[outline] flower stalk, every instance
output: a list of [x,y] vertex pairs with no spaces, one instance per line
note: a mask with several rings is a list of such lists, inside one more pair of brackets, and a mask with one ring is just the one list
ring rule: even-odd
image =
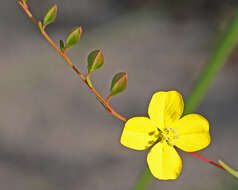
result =
[[194,152],[190,152],[188,153],[204,161],[217,167],[223,170],[225,170],[224,167],[219,164],[212,161],[203,156],[198,154]]

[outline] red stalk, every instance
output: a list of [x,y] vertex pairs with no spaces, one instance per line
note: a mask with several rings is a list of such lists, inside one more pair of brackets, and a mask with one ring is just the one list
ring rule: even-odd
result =
[[223,170],[225,170],[221,165],[208,159],[205,157],[194,152],[187,152],[190,154],[204,161],[217,167]]

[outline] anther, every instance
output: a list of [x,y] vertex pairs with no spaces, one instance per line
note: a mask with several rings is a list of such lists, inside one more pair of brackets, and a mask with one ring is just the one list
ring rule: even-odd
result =
[[151,137],[155,132],[156,131],[152,131],[148,133]]

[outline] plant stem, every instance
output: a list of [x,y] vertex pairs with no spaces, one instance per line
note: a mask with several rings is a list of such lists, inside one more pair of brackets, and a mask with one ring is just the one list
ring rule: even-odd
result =
[[107,97],[106,101],[108,104],[112,96],[111,94]]
[[[238,41],[238,9],[234,13],[234,14],[232,19],[223,35],[221,37],[208,62],[197,81],[192,90],[185,103],[185,107],[184,114],[190,113],[195,110],[201,101],[205,94],[212,80],[225,63],[233,49]],[[146,190],[153,178],[147,166],[146,167],[141,176],[138,180],[133,190]],[[189,153],[209,163],[218,167],[218,168],[225,169],[220,165],[211,161],[204,157],[195,153]]]
[[153,177],[150,172],[148,167],[146,166],[143,171],[143,175],[141,175],[141,176],[138,180],[136,184],[133,189],[134,190],[146,190],[149,185],[150,184],[152,179],[153,179]]
[[36,19],[35,19],[31,13],[28,8],[28,4],[27,6],[26,1],[24,4],[21,0],[17,0],[17,2],[23,9],[28,16],[37,27],[38,27],[38,23]]
[[[94,94],[97,98],[105,107],[108,111],[108,112],[116,117],[121,120],[125,122],[127,121],[127,119],[121,115],[116,112],[109,104],[101,95],[93,86],[89,84],[84,76],[75,65],[74,65],[66,54],[60,50],[60,49],[49,36],[46,32],[45,29],[44,25],[41,31],[41,32],[43,36],[49,43],[52,47],[56,49],[56,50],[59,54],[73,70],[88,87]],[[27,5],[23,4],[24,3],[20,0],[17,0],[18,4],[22,7],[25,12],[35,25],[38,27],[38,23],[30,11]]]
[[204,161],[217,167],[223,170],[225,170],[224,167],[221,166],[221,165],[210,160],[205,157],[198,154],[194,152],[187,152],[190,154]]

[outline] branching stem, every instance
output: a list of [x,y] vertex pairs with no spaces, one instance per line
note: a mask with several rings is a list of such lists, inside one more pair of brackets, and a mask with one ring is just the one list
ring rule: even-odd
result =
[[[42,28],[41,32],[43,36],[49,43],[52,47],[56,49],[56,50],[59,54],[73,70],[80,78],[89,88],[95,95],[99,101],[103,104],[110,114],[114,115],[116,117],[121,120],[125,122],[127,121],[127,119],[115,111],[102,96],[93,86],[89,86],[89,85],[85,77],[84,76],[75,65],[74,65],[64,51],[64,54],[60,49],[54,42],[46,32],[45,29],[45,27]],[[32,21],[37,27],[38,29],[38,22],[34,17],[26,4],[25,6],[21,0],[17,0],[18,4],[21,6],[24,11]]]
[[111,94],[107,97],[106,101],[108,104],[112,96]]

